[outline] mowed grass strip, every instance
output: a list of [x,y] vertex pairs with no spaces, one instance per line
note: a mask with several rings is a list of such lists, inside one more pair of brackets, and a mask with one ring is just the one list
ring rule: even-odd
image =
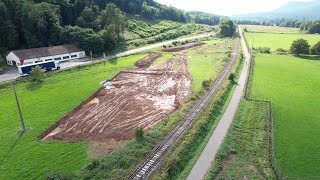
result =
[[319,112],[320,92],[320,58],[310,57],[300,57],[275,55],[257,54],[256,58],[251,95],[252,99],[260,99],[271,100],[273,104],[275,127],[275,145],[276,157],[285,175],[289,176],[289,178],[308,179],[320,179],[320,168],[319,164],[320,158],[320,145],[319,141],[320,137],[320,116]]
[[273,33],[300,33],[300,29],[298,28],[281,27],[277,26],[269,26],[253,25],[241,25],[241,28],[244,29],[246,28],[249,32],[256,32]]
[[320,35],[308,34],[289,34],[269,33],[256,33],[246,32],[244,34],[251,49],[251,47],[253,42],[254,42],[253,46],[255,47],[253,48],[260,47],[267,47],[271,48],[271,51],[275,51],[276,49],[281,48],[288,50],[289,50],[291,45],[293,41],[301,38],[306,39],[311,46],[315,45],[316,43],[320,41]]
[[211,170],[206,179],[248,179],[273,179],[274,175],[270,166],[269,159],[269,151],[268,147],[269,143],[268,137],[269,115],[269,104],[264,102],[242,100],[240,104],[235,117],[224,142],[219,151],[215,162]]
[[83,142],[75,143],[66,143],[57,141],[43,142],[38,136],[55,123],[62,117],[76,107],[100,88],[99,82],[103,80],[110,79],[123,69],[133,67],[133,63],[147,54],[139,54],[112,60],[104,64],[102,63],[51,74],[41,84],[32,84],[28,81],[17,84],[17,91],[27,130],[27,132],[21,136],[19,132],[21,126],[17,109],[11,87],[2,87],[0,90],[0,153],[0,179],[42,179],[48,174],[55,171],[67,173],[77,171],[86,165],[89,161],[87,157],[87,151],[88,143]]

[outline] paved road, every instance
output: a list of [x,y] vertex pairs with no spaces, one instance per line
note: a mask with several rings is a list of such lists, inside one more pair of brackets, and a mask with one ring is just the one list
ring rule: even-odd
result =
[[[143,47],[127,51],[119,53],[114,55],[108,56],[106,58],[100,57],[101,58],[88,59],[84,59],[69,61],[61,63],[60,62],[61,69],[69,68],[72,67],[89,63],[105,59],[109,59],[117,57],[120,57],[136,53],[155,48],[160,47],[164,45],[168,45],[177,40],[182,41],[188,40],[205,37],[212,35],[212,33],[208,34],[205,34],[199,35],[183,38],[176,39],[159,43],[150,45]],[[19,77],[20,77],[17,69],[12,69],[4,74],[0,75],[0,82],[2,82],[16,79]]]
[[235,91],[229,104],[218,125],[214,131],[205,148],[187,177],[187,180],[198,180],[202,179],[206,176],[210,169],[215,159],[215,157],[220,147],[223,142],[225,137],[234,117],[241,99],[243,96],[246,83],[246,78],[249,70],[250,58],[249,52],[243,37],[241,33],[241,43],[244,51],[245,57],[245,63],[243,68]]

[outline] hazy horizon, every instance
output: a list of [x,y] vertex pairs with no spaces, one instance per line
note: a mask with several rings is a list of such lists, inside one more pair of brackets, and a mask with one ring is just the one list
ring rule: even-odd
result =
[[222,1],[214,0],[200,0],[194,1],[178,0],[155,0],[158,2],[167,5],[182,9],[188,11],[201,11],[214,14],[227,16],[240,15],[253,13],[266,12],[274,10],[290,2],[307,2],[313,0],[270,0],[266,1],[256,0],[226,0]]

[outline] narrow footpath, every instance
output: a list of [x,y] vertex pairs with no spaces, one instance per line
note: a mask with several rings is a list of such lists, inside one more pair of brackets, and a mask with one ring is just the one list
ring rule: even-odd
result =
[[243,49],[245,57],[245,62],[235,91],[229,104],[218,125],[214,131],[205,148],[193,167],[188,176],[186,180],[200,180],[204,179],[207,174],[210,170],[211,167],[214,162],[217,153],[220,148],[221,144],[222,144],[230,126],[237,110],[241,99],[243,96],[246,83],[247,76],[249,69],[250,60],[250,55],[244,37],[243,37],[241,29],[239,28],[240,33],[241,37],[241,42]]

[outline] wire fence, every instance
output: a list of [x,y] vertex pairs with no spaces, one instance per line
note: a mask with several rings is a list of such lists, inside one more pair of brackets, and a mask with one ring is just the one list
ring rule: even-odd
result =
[[244,38],[247,46],[251,52],[250,56],[251,60],[249,66],[249,72],[247,78],[244,99],[248,101],[251,101],[264,103],[268,104],[269,108],[269,117],[268,136],[269,146],[268,144],[269,157],[270,165],[277,179],[288,179],[288,178],[283,172],[280,166],[277,161],[276,157],[275,156],[275,140],[274,123],[274,119],[272,103],[271,101],[263,100],[259,100],[250,98],[250,94],[252,83],[254,71],[255,62],[255,58],[252,52],[253,50],[248,47],[250,47],[246,39]]

